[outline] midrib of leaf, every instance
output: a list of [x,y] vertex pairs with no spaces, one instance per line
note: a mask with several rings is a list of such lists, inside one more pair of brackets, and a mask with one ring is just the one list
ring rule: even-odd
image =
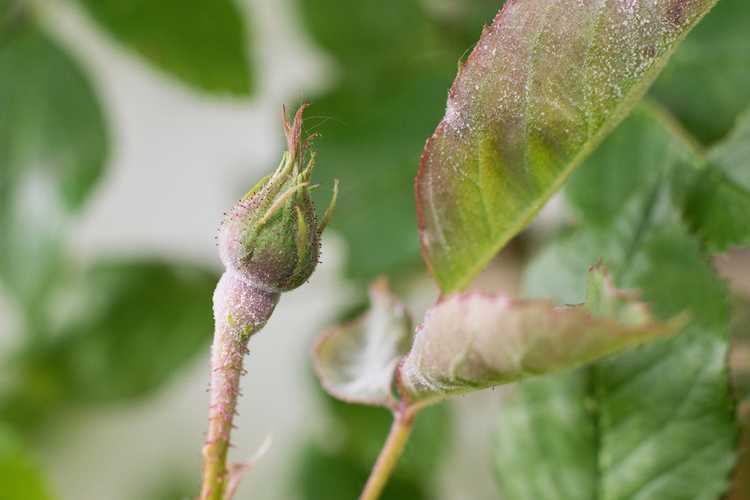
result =
[[538,55],[538,50],[540,46],[539,42],[544,31],[547,25],[549,11],[554,4],[553,2],[549,2],[543,12],[542,18],[539,29],[534,35],[534,39],[527,64],[528,68],[526,79],[526,83],[524,86],[524,106],[523,110],[524,122],[524,132],[523,136],[524,148],[524,156],[523,160],[524,170],[526,174],[530,174],[529,155],[529,134],[531,98],[533,94],[533,90],[535,78],[535,66]]

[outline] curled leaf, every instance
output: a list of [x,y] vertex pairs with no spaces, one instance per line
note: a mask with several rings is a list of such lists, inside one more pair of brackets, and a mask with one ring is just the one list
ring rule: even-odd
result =
[[451,296],[428,311],[423,324],[418,328],[413,347],[399,368],[399,387],[404,396],[412,403],[425,404],[463,393],[580,365],[676,332],[681,323],[679,319],[659,323],[651,315],[647,306],[632,293],[616,289],[601,266],[596,266],[590,271],[586,305],[556,306],[546,300],[518,300],[472,293]]
[[460,290],[510,238],[520,231],[559,187],[567,176],[629,111],[659,72],[676,45],[717,0],[509,0],[482,36],[457,77],[449,93],[445,116],[426,144],[416,182],[417,208],[423,256],[438,283],[445,292]]
[[390,291],[386,281],[381,278],[372,285],[370,290],[371,308],[363,317],[348,324],[335,328],[321,338],[314,350],[314,366],[323,386],[334,397],[349,402],[394,407],[395,401],[391,390],[394,372],[399,361],[410,349],[412,337],[412,327],[410,318],[405,308]]

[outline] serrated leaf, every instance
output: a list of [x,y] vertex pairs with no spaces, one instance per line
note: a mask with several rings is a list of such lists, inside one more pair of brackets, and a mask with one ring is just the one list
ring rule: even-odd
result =
[[621,217],[630,200],[650,190],[644,186],[652,186],[661,179],[668,177],[674,169],[680,168],[679,176],[695,176],[703,162],[696,146],[676,129],[669,116],[656,106],[641,104],[625,119],[581,165],[571,176],[564,190],[567,200],[576,211],[576,215],[589,224],[601,226],[610,224]]
[[680,46],[654,85],[651,94],[669,109],[689,131],[704,143],[709,144],[725,136],[732,128],[739,113],[750,104],[750,67],[747,63],[747,55],[750,47],[746,34],[750,21],[750,3],[743,0],[721,0],[710,14],[687,38]]
[[[617,268],[626,282],[641,289],[656,313],[665,318],[677,311],[686,311],[692,316],[684,335],[600,362],[580,371],[563,375],[566,380],[553,377],[521,385],[518,396],[508,401],[500,417],[502,438],[497,441],[496,461],[504,465],[519,458],[514,451],[533,441],[548,452],[541,455],[525,454],[529,459],[508,468],[498,468],[499,483],[508,500],[538,500],[581,499],[620,500],[670,498],[681,500],[716,500],[727,485],[734,458],[735,433],[732,405],[729,398],[726,368],[726,300],[724,287],[701,257],[697,246],[680,226],[668,225],[661,228],[650,227],[630,266]],[[591,258],[607,257],[606,247],[592,248],[591,239],[582,231],[566,238],[563,248],[555,243],[533,267],[536,276],[548,275],[554,282],[561,262],[575,262],[569,258],[549,259],[551,255],[587,255]],[[584,485],[579,491],[569,489],[574,477]],[[574,436],[563,431],[572,427],[583,430]],[[557,460],[561,455],[569,458],[563,469]],[[575,295],[576,282],[569,282],[569,294]],[[571,275],[582,269],[566,268],[565,273]],[[521,487],[533,482],[540,486]]]
[[590,387],[586,369],[524,382],[514,387],[511,395],[504,399],[496,437],[495,465],[503,498],[507,500],[593,500],[597,498],[597,461],[595,408],[587,402]]
[[165,72],[198,89],[206,92],[250,95],[253,86],[248,49],[248,28],[236,4],[231,0],[213,0],[209,2],[197,0],[79,0],[97,23],[117,40]]
[[590,271],[585,305],[556,307],[550,301],[532,300],[511,300],[501,296],[489,296],[471,293],[448,297],[429,310],[417,331],[412,349],[399,367],[398,380],[400,389],[410,402],[424,404],[438,401],[454,395],[511,382],[576,366],[631,348],[657,338],[669,336],[677,331],[679,322],[660,323],[651,317],[647,307],[632,294],[615,289],[603,269],[596,267]]
[[[673,180],[667,174],[651,183],[645,183],[627,196],[628,202],[617,208],[607,224],[591,224],[564,235],[535,259],[527,275],[524,287],[534,295],[554,296],[562,300],[577,300],[580,283],[577,277],[591,261],[605,260],[621,284],[638,288],[659,318],[666,318],[682,310],[691,316],[683,335],[598,362],[578,372],[565,375],[566,381],[547,378],[534,382],[534,386],[523,383],[518,397],[511,399],[500,417],[503,440],[497,444],[497,462],[507,464],[514,450],[531,442],[550,451],[540,455],[527,454],[529,459],[513,468],[498,468],[499,484],[509,500],[560,500],[552,485],[569,485],[574,476],[589,488],[577,491],[561,486],[565,499],[631,500],[635,499],[716,500],[726,488],[734,460],[736,435],[726,367],[728,310],[726,286],[715,275],[696,240],[680,222],[668,190]],[[633,134],[620,147],[647,163],[631,172],[636,176],[650,169],[662,170],[663,150]],[[602,178],[614,170],[611,163],[592,163],[585,168],[602,170],[590,178]],[[591,430],[574,436],[559,431],[573,427]],[[562,469],[555,460],[562,454],[571,461]],[[547,487],[523,488],[518,485],[533,481]],[[563,392],[558,391],[563,383],[571,386]],[[520,415],[533,415],[534,419],[516,418]],[[635,151],[642,147],[657,154]],[[527,397],[530,390],[535,397],[531,403]],[[682,171],[676,165],[674,175]]]
[[323,336],[316,346],[314,354],[315,368],[323,386],[330,394],[344,401],[395,408],[395,400],[392,394],[393,375],[399,361],[408,350],[412,341],[411,321],[406,310],[396,297],[391,294],[386,281],[381,279],[370,288],[371,307],[362,318],[333,330]]
[[445,116],[426,145],[416,183],[417,207],[423,254],[440,287],[447,293],[462,288],[512,236],[524,227],[572,170],[631,109],[657,74],[678,42],[716,2],[712,0],[674,0],[658,2],[624,0],[581,2],[577,0],[530,0],[509,2],[483,34],[450,90]]
[[746,111],[740,118],[734,130],[725,140],[718,144],[707,153],[707,165],[705,169],[692,175],[682,201],[683,215],[693,231],[703,239],[713,251],[724,251],[733,246],[750,244],[750,219],[747,215],[750,210],[750,111]]
[[706,170],[695,176],[690,192],[685,200],[683,214],[693,231],[706,242],[713,251],[724,251],[734,246],[746,246],[750,244],[750,191],[734,182],[717,168],[710,166]]
[[17,436],[8,428],[0,425],[0,500],[50,500],[52,497],[40,470],[31,458]]
[[[79,209],[96,184],[103,170],[108,150],[108,139],[105,121],[91,85],[79,65],[59,46],[28,21],[21,11],[14,16],[14,29],[5,34],[0,45],[0,74],[8,76],[0,80],[0,195],[0,279],[17,300],[28,309],[38,307],[41,296],[48,288],[59,265],[62,239],[70,217]],[[29,314],[35,324],[42,319],[38,310]]]

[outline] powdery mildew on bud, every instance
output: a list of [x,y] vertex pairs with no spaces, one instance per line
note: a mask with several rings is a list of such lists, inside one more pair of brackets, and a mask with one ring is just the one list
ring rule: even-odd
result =
[[241,275],[235,271],[227,271],[222,276],[215,290],[213,298],[214,310],[214,317],[217,329],[225,330],[240,338],[246,339],[263,327],[270,317],[280,297],[280,293],[260,289],[252,283],[245,281]]
[[336,197],[337,187],[335,183],[333,199],[321,222],[317,218],[315,208],[310,198],[311,180],[315,158],[314,152],[310,152],[310,138],[303,141],[301,135],[303,106],[296,114],[291,125],[285,117],[284,126],[289,149],[282,157],[281,163],[275,172],[262,180],[232,208],[223,221],[217,238],[221,260],[227,269],[239,273],[245,280],[261,289],[280,292],[291,290],[303,284],[313,272],[319,260],[321,234],[329,220]]
[[235,413],[244,358],[250,337],[262,329],[272,314],[282,292],[296,288],[308,279],[318,263],[321,234],[330,219],[336,196],[336,184],[332,202],[320,224],[317,220],[314,207],[309,194],[314,155],[307,155],[309,140],[301,141],[303,105],[296,114],[292,125],[284,115],[284,128],[290,150],[283,154],[281,164],[273,174],[263,179],[226,214],[217,236],[220,258],[226,269],[213,295],[215,331],[211,354],[211,367],[209,428],[204,449],[204,467],[201,500],[228,500],[236,486],[236,481],[230,486],[226,460],[233,420]]

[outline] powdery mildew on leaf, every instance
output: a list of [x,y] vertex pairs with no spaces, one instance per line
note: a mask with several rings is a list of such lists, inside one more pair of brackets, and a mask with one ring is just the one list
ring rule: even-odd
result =
[[445,116],[425,147],[415,188],[422,247],[426,263],[443,290],[449,292],[462,288],[510,238],[523,228],[573,169],[625,115],[644,92],[664,64],[675,45],[717,0],[509,0],[491,25],[485,31],[457,77],[449,93]]
[[655,320],[646,306],[634,294],[615,289],[602,268],[596,267],[590,271],[586,305],[556,307],[551,302],[542,300],[514,300],[503,297],[471,293],[451,296],[430,309],[418,330],[412,348],[399,368],[399,388],[411,403],[427,404],[455,395],[577,366],[676,332],[681,321],[675,320],[665,323]]
[[412,335],[411,321],[405,308],[389,290],[385,280],[381,279],[373,284],[370,290],[371,306],[369,310],[364,316],[353,322],[334,329],[323,336],[316,346],[314,354],[314,367],[325,389],[333,396],[348,402],[394,407],[395,401],[391,391],[394,372],[399,361],[406,353],[411,345]]

